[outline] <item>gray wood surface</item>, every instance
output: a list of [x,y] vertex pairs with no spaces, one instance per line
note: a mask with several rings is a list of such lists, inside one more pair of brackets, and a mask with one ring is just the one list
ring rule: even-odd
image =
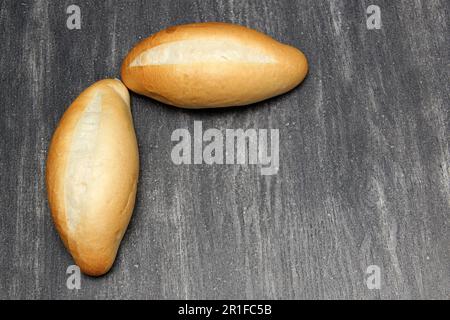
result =
[[[166,298],[385,299],[426,298],[448,299],[450,295],[450,223],[449,26],[450,1],[444,0],[387,1],[308,0],[288,1],[25,1],[0,0],[1,153],[0,158],[0,299],[25,298],[75,299],[84,298]],[[102,278],[83,277],[80,291],[66,289],[66,268],[73,263],[53,227],[46,198],[44,179],[45,162],[50,138],[65,109],[85,87],[102,78],[118,77],[122,59],[137,40],[172,25],[198,21],[225,21],[249,26],[302,49],[310,60],[310,74],[302,85],[288,94],[245,108],[205,111],[179,110],[137,95],[132,95],[132,108],[139,143],[141,168],[136,208],[112,271]],[[193,127],[194,120],[203,120],[203,128],[271,128],[280,129],[280,169],[277,175],[262,177],[257,166],[221,165],[174,165],[170,159],[172,130]],[[365,10],[371,3],[381,6],[382,30],[367,30]],[[73,3],[81,7],[82,30],[66,29],[66,8]],[[365,284],[367,266],[378,265],[381,269],[381,290],[369,290]]]

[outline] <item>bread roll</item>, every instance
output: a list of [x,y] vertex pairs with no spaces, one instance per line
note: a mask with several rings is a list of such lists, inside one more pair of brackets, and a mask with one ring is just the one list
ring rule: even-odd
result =
[[248,105],[287,92],[296,86],[305,78],[308,68],[307,60],[302,52],[295,48],[278,42],[270,37],[254,30],[242,26],[224,23],[197,23],[168,28],[142,41],[131,50],[124,60],[121,71],[122,79],[127,87],[135,92],[178,107],[189,108],[209,108]]
[[130,98],[127,88],[118,80],[107,80],[97,82],[81,93],[64,114],[54,134],[49,149],[46,171],[46,180],[49,203],[55,225],[64,243],[82,272],[89,275],[98,276],[108,272],[114,262],[117,251],[130,219],[135,201],[139,164],[137,143],[130,110]]

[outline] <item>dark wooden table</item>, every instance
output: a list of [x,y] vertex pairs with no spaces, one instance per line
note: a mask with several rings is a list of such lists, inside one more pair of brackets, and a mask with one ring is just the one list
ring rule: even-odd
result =
[[[25,1],[1,0],[0,5],[1,148],[0,161],[0,298],[259,298],[280,299],[327,298],[378,299],[429,298],[448,299],[450,295],[450,153],[449,142],[450,63],[449,0],[392,1],[388,0],[358,1],[274,1]],[[118,77],[122,59],[137,40],[172,25],[202,21],[222,21],[242,24],[264,32],[281,41],[302,49],[310,60],[310,74],[302,85],[288,94],[245,108],[203,111],[181,110],[132,94],[132,109],[139,143],[141,168],[136,208],[112,271],[102,278],[82,277],[80,290],[68,290],[66,268],[73,263],[53,227],[46,198],[44,171],[48,145],[52,134],[65,109],[83,89],[101,78]],[[203,122],[203,128],[272,128],[280,130],[280,168],[277,175],[262,176],[257,165],[174,165],[171,159],[171,133],[178,128],[192,128],[195,119]],[[81,7],[82,30],[68,30],[66,8],[73,3]],[[382,29],[368,31],[366,8],[372,4],[381,6]],[[380,266],[381,289],[368,290],[366,282],[368,265]]]

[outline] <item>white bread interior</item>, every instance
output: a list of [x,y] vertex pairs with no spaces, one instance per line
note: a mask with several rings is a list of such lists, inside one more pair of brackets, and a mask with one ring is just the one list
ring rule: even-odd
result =
[[213,62],[218,63],[255,63],[264,64],[277,62],[274,57],[264,53],[263,51],[256,47],[252,47],[244,44],[233,39],[198,39],[176,41],[159,45],[142,52],[131,62],[130,67],[153,65],[171,65],[182,64],[209,63]]
[[102,93],[96,92],[93,98],[85,108],[74,130],[71,146],[69,148],[69,156],[65,176],[64,197],[68,228],[69,233],[73,234],[79,224],[82,213],[86,208],[88,201],[88,196],[92,190],[87,190],[90,185],[89,183],[94,176],[95,159],[98,142],[98,134],[102,113]]

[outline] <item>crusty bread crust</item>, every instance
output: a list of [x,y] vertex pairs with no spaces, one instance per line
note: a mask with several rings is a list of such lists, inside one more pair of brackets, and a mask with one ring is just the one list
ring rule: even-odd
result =
[[[270,37],[259,32],[239,25],[224,23],[197,23],[172,27],[159,32],[140,42],[129,52],[122,65],[121,76],[126,86],[135,92],[178,107],[189,108],[208,108],[247,105],[287,92],[302,82],[308,71],[307,59],[300,50],[280,43]],[[198,52],[204,55],[205,60],[193,56],[191,51],[197,40],[199,45],[208,48],[205,42],[214,41],[222,45],[224,52],[230,51],[230,47],[238,48],[222,58],[218,52],[216,59],[211,59],[211,52]],[[149,57],[145,62],[140,62],[142,55],[160,46],[157,53],[165,56],[153,58],[154,64]],[[184,52],[179,42],[187,43]],[[221,52],[214,44],[210,44],[216,51]],[[161,50],[161,46],[167,49]]]
[[139,167],[138,148],[130,108],[130,98],[127,88],[118,80],[107,79],[97,82],[81,93],[64,114],[53,136],[49,149],[46,170],[46,181],[49,204],[54,222],[64,244],[74,258],[75,262],[86,275],[99,276],[109,271],[115,259],[119,245],[130,220],[135,200]]

